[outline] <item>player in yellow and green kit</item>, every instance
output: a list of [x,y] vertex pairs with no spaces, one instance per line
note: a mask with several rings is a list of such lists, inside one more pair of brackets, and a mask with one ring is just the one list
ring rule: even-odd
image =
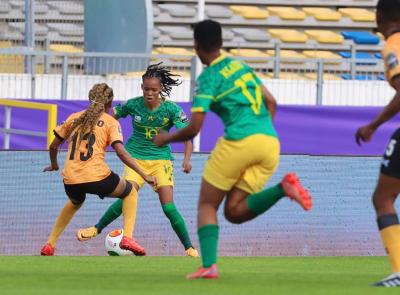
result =
[[252,219],[268,210],[279,200],[286,196],[297,202],[306,210],[311,210],[312,202],[310,195],[302,186],[294,173],[287,174],[280,183],[266,190],[262,190],[265,183],[275,171],[279,161],[279,141],[272,122],[275,113],[276,101],[249,67],[241,61],[221,55],[220,50],[222,46],[222,30],[219,23],[211,20],[206,20],[196,24],[194,30],[195,50],[201,60],[207,67],[198,78],[198,87],[193,101],[192,116],[189,125],[173,134],[161,133],[152,139],[159,147],[172,142],[188,140],[194,137],[200,130],[207,112],[211,110],[221,118],[225,127],[224,137],[220,138],[205,166],[201,186],[198,209],[198,232],[203,266],[192,274],[188,275],[188,279],[207,278],[219,278],[216,264],[219,233],[217,218],[217,210],[226,196],[225,216],[231,223],[242,223]]
[[[188,122],[186,115],[180,106],[171,101],[165,100],[170,94],[172,87],[180,84],[179,79],[174,79],[175,75],[159,64],[148,66],[142,78],[142,83],[143,96],[130,99],[126,102],[114,108],[114,117],[117,119],[129,116],[132,118],[133,134],[125,145],[126,149],[143,171],[147,174],[156,177],[157,183],[155,190],[158,194],[163,211],[170,222],[173,229],[183,245],[188,256],[199,257],[197,250],[192,245],[185,222],[173,201],[173,172],[171,146],[158,147],[152,142],[152,138],[161,130],[168,131],[174,126],[179,129],[187,126]],[[84,241],[96,236],[109,224],[122,214],[122,201],[115,201],[94,227],[79,230],[77,234],[78,240]],[[145,183],[144,178],[125,165],[124,178],[131,182],[135,189],[139,190]],[[190,159],[192,151],[192,141],[186,141],[182,168],[185,173],[190,173],[191,169]],[[136,242],[136,255],[145,255],[145,249]]]

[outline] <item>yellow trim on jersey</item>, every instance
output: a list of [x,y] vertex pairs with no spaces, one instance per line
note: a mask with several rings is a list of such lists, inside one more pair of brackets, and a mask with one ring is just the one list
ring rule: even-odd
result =
[[234,87],[224,92],[216,97],[216,99],[220,99],[224,97],[225,96],[226,96],[239,88],[241,87],[235,86]]
[[227,57],[223,54],[219,54],[221,55],[210,63],[210,66],[214,65],[220,62]]
[[195,95],[195,97],[201,98],[214,100],[215,98],[215,97],[211,95],[201,94],[197,94],[199,95]]
[[195,107],[191,108],[191,110],[192,113],[199,112],[204,112],[204,108],[202,107]]

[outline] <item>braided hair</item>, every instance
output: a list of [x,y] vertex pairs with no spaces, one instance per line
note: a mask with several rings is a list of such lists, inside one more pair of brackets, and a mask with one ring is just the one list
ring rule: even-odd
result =
[[174,74],[165,67],[160,65],[163,63],[161,61],[160,63],[151,65],[147,68],[146,72],[143,74],[142,78],[143,82],[145,79],[152,78],[156,78],[160,81],[161,85],[161,90],[160,95],[163,101],[168,97],[169,97],[172,89],[172,86],[177,86],[181,84],[182,82],[177,79],[172,78],[175,77],[181,77],[178,75]]
[[[114,96],[112,88],[105,83],[95,84],[89,92],[89,99],[90,103],[89,107],[85,112],[81,114],[79,118],[75,119],[71,126],[68,130],[65,137],[66,141],[68,139],[76,128],[78,128],[77,132],[81,133],[80,134],[78,143],[78,147],[86,133],[89,139],[92,137],[93,131],[98,120],[102,114],[105,110],[105,106],[112,101]],[[89,131],[89,133],[86,132]]]

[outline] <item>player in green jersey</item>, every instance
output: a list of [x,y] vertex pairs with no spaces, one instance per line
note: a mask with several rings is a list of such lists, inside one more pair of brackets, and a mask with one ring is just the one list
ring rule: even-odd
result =
[[[184,219],[174,204],[173,195],[173,172],[171,147],[167,145],[158,148],[152,141],[152,137],[161,130],[168,131],[174,126],[179,129],[187,126],[188,122],[186,115],[180,106],[173,102],[165,99],[170,95],[172,87],[180,84],[179,79],[174,79],[175,75],[159,64],[148,66],[142,78],[142,83],[143,96],[130,99],[126,102],[114,108],[114,117],[117,119],[129,116],[132,118],[133,133],[125,146],[130,155],[135,159],[140,168],[148,174],[157,178],[157,185],[155,190],[159,196],[163,211],[170,222],[173,229],[183,245],[188,256],[199,257],[197,250],[192,245]],[[79,230],[77,234],[78,240],[84,241],[96,236],[109,224],[121,215],[122,209],[122,202],[116,200],[100,219],[98,223],[93,227]],[[125,165],[124,178],[130,181],[137,191],[145,184],[143,177]],[[192,168],[190,162],[192,150],[192,144],[189,139],[185,144],[184,157],[182,168],[185,173],[190,173]],[[145,255],[145,249],[136,242],[136,255]]]
[[279,162],[279,141],[272,123],[276,107],[275,99],[262,84],[251,68],[241,61],[221,55],[220,50],[222,46],[222,30],[219,23],[211,20],[206,20],[196,24],[194,30],[195,50],[201,60],[207,67],[198,78],[198,85],[193,104],[191,119],[189,125],[175,133],[160,133],[152,139],[159,146],[174,142],[188,140],[194,137],[200,130],[207,112],[211,110],[221,118],[225,127],[224,137],[219,139],[206,164],[204,170],[200,193],[198,209],[198,232],[203,266],[186,277],[190,279],[205,278],[219,278],[216,264],[219,233],[217,218],[217,211],[222,201],[226,198],[224,214],[231,223],[242,223],[252,219],[266,211],[285,196],[297,202],[306,210],[310,210],[312,206],[311,198],[294,173],[287,174],[280,183],[270,188],[262,190],[266,182],[274,172]]

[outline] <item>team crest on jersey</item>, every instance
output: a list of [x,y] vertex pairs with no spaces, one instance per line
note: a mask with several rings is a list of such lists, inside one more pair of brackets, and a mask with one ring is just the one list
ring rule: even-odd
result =
[[187,117],[184,111],[181,111],[180,116],[181,121],[185,122],[186,120],[187,122]]
[[154,119],[154,117],[150,115],[149,117],[148,115],[148,119],[149,121],[153,121]]
[[169,118],[164,117],[163,119],[163,123],[164,125],[168,123],[169,122]]
[[137,122],[141,122],[142,118],[139,116],[135,115],[134,119],[136,123]]
[[386,58],[386,63],[389,70],[391,70],[395,68],[399,65],[399,62],[397,57],[396,54],[392,53],[389,53]]

